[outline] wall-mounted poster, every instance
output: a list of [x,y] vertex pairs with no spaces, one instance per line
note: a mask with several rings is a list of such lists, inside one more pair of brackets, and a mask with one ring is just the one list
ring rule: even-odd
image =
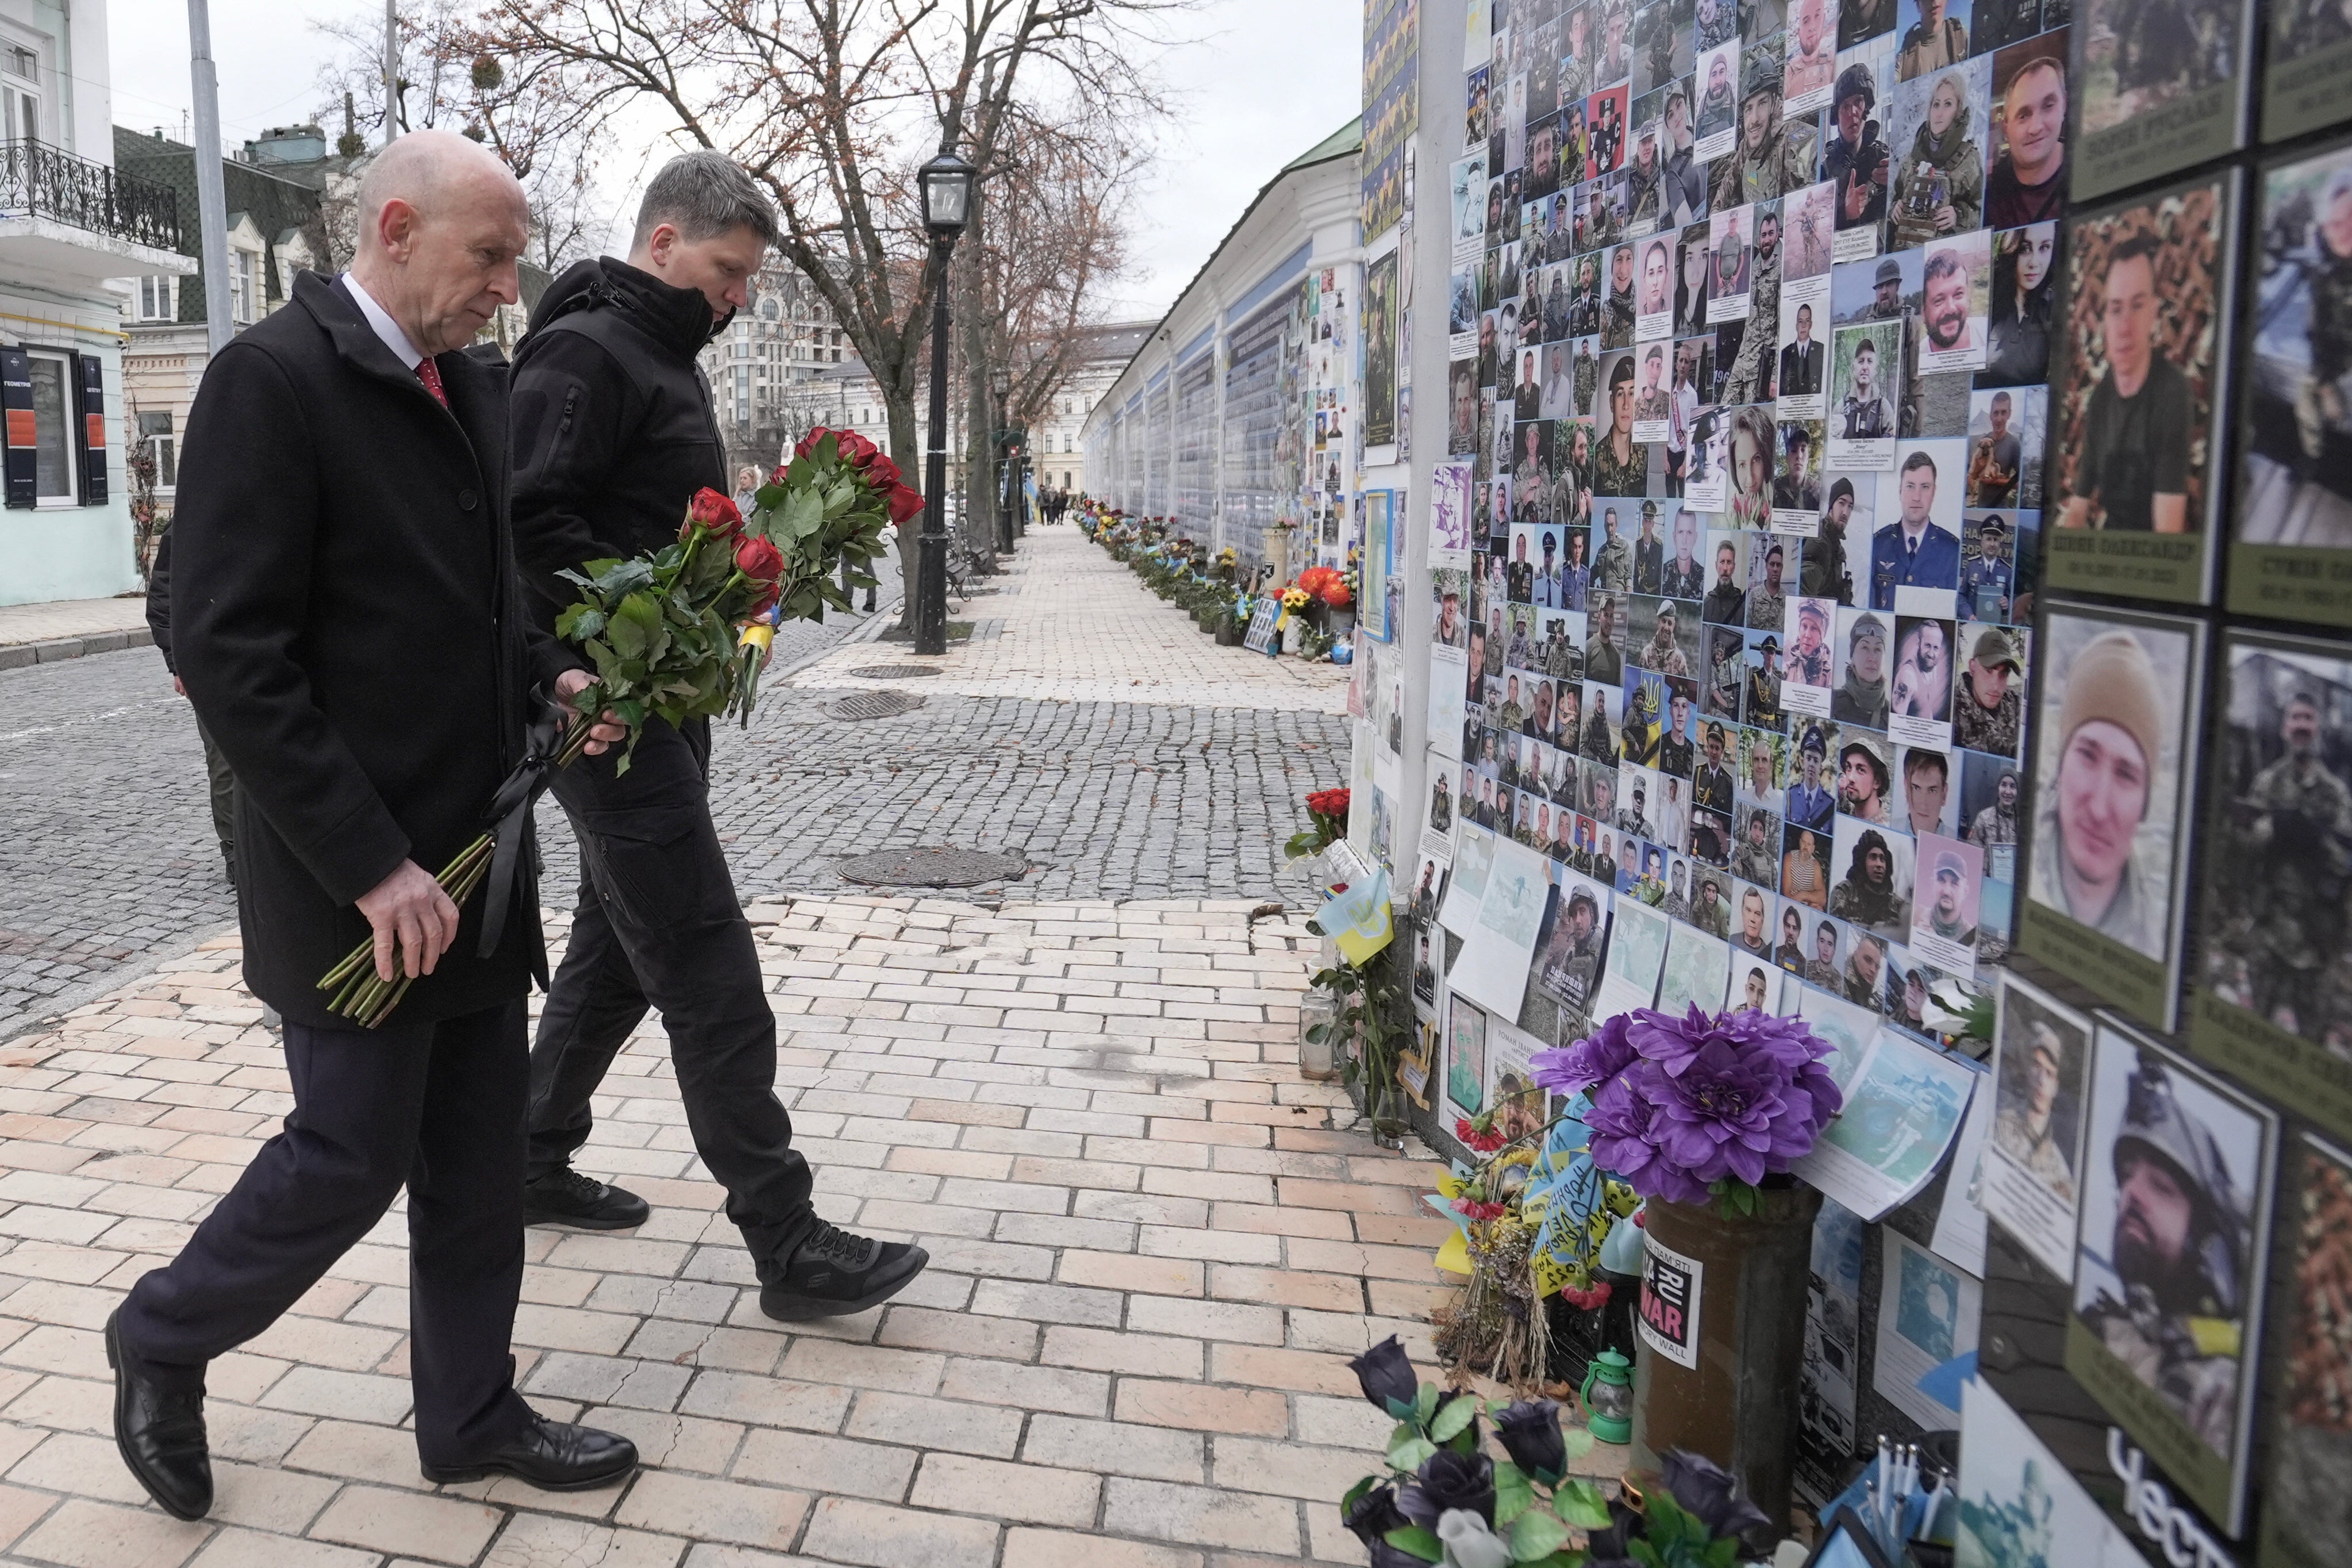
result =
[[2038,803],[2021,914],[2021,946],[2158,1029],[2176,1026],[2194,742],[2200,723],[2205,629],[2200,621],[2069,605],[2052,605],[2037,658],[2042,679],[2034,733],[2032,798]]
[[1996,1120],[1983,1155],[1981,1207],[2057,1277],[2071,1278],[2081,1186],[2081,1140],[2092,1035],[2091,1021],[2011,972],[2000,973],[1993,1084]]
[[1393,447],[1399,438],[1397,422],[1400,307],[1399,250],[1393,247],[1367,262],[1364,285],[1363,374],[1364,395],[1363,436],[1368,467],[1381,461],[1369,449]]
[[2077,201],[2121,189],[2234,150],[2243,144],[2252,68],[2253,0],[2079,0],[2074,12],[2073,79],[2079,96],[2072,191]]
[[2049,586],[2199,605],[2210,600],[2212,556],[2208,543],[2220,512],[2217,430],[2222,429],[2233,283],[2239,172],[2224,169],[2179,186],[2074,219],[2069,224],[2062,308],[2063,378],[2053,389],[2048,574]]
[[2242,613],[2352,626],[2352,144],[2340,144],[2315,154],[2270,163],[2261,172],[2256,230],[2260,250],[2246,321],[2248,360],[2236,474],[2227,605]]
[[2202,940],[2189,1042],[2199,1056],[2347,1138],[2352,1138],[2352,924],[2347,921],[2347,893],[2352,893],[2352,663],[2341,644],[2233,631],[2225,638],[2221,701],[2200,931]]
[[1449,994],[1446,1004],[1445,1101],[1469,1117],[1478,1115],[1483,1108],[1487,1016],[1476,1005],[1461,996]]
[[1393,528],[1397,491],[1371,490],[1360,497],[1363,513],[1359,607],[1360,631],[1381,642],[1393,641],[1394,628],[1389,624],[1390,582],[1393,565]]
[[2347,116],[2347,90],[2352,90],[2352,14],[2336,0],[2273,0],[2269,8],[2269,45],[2264,64],[2261,138],[2268,143],[2284,141],[2341,121]]
[[2333,1568],[2352,1560],[2352,1346],[2345,1336],[2345,1282],[2352,1274],[2352,1156],[2307,1134],[2294,1158],[2299,1219],[2294,1244],[2278,1405],[2268,1461],[2260,1559],[2263,1568]]
[[1381,236],[1395,226],[1408,210],[1412,134],[1418,129],[1418,0],[1364,0],[1360,219],[1367,238]]
[[2277,1113],[2217,1082],[2154,1042],[2103,1017],[2095,1032],[2080,1225],[2064,1365],[2202,1510],[2231,1535],[2242,1530],[2257,1375],[2278,1126]]

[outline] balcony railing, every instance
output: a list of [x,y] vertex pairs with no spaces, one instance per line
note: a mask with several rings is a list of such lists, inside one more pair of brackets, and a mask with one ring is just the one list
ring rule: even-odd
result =
[[45,216],[78,228],[173,252],[182,248],[182,231],[175,194],[171,188],[123,174],[110,167],[35,141],[0,141],[0,216]]

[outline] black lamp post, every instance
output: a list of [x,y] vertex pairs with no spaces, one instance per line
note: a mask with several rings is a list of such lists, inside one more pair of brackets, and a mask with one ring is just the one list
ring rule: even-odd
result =
[[938,655],[946,652],[947,532],[944,515],[947,478],[947,383],[949,368],[948,266],[953,245],[968,220],[976,169],[954,154],[951,142],[918,172],[923,223],[932,241],[937,285],[932,311],[929,426],[925,471],[925,507],[917,566],[914,646],[917,654]]
[[1010,483],[1012,469],[1007,426],[1007,402],[1011,383],[1009,373],[1000,367],[990,374],[990,385],[994,400],[995,428],[992,442],[995,484],[995,530],[998,552],[1009,555],[1014,548]]

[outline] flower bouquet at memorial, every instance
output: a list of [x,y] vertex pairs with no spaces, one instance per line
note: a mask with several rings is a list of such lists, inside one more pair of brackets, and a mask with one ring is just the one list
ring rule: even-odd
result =
[[[551,722],[535,728],[528,753],[490,802],[487,829],[444,867],[436,879],[459,907],[488,879],[494,889],[482,941],[495,945],[528,807],[558,772],[583,753],[594,716],[610,711],[629,731],[615,771],[625,773],[646,722],[739,715],[747,725],[757,699],[758,678],[778,624],[849,610],[851,591],[877,585],[870,565],[885,551],[884,531],[917,514],[923,503],[891,460],[858,434],[819,427],[810,433],[755,493],[748,518],[728,497],[706,487],[691,499],[676,541],[630,559],[598,559],[557,574],[579,588],[581,597],[559,616],[555,631],[588,655],[595,678],[570,699],[573,718],[560,732]],[[371,937],[320,980],[331,1011],[372,1029],[391,1015],[412,982],[376,974]]]
[[[1347,1492],[1340,1503],[1345,1526],[1363,1542],[1376,1568],[1438,1562],[1503,1568],[1514,1563],[1567,1565],[1586,1560],[1570,1545],[1571,1529],[1605,1531],[1617,1521],[1598,1484],[1568,1472],[1594,1445],[1588,1429],[1563,1426],[1554,1401],[1486,1402],[1470,1394],[1420,1381],[1399,1341],[1393,1336],[1350,1362],[1367,1402],[1397,1423],[1384,1450],[1385,1474],[1368,1475]],[[1507,1458],[1496,1459],[1486,1449],[1482,1416],[1492,1420]]]
[[1750,1009],[1709,1015],[1693,1005],[1685,1016],[1643,1008],[1612,1017],[1592,1036],[1564,1047],[1535,1051],[1530,1059],[1536,1083],[1548,1089],[1589,1095],[1591,1157],[1645,1197],[1699,1206],[1713,1199],[1725,1217],[1754,1215],[1760,1185],[1807,1155],[1843,1100],[1826,1061],[1835,1048],[1811,1033],[1804,1019]]

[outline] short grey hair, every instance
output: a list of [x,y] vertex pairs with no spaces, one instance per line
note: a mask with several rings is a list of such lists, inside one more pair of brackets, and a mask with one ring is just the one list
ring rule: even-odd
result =
[[780,234],[772,205],[764,192],[737,163],[716,150],[699,149],[680,154],[663,166],[649,184],[637,214],[631,248],[646,246],[656,227],[668,223],[688,241],[699,241],[740,228],[748,229],[768,246],[775,245]]

